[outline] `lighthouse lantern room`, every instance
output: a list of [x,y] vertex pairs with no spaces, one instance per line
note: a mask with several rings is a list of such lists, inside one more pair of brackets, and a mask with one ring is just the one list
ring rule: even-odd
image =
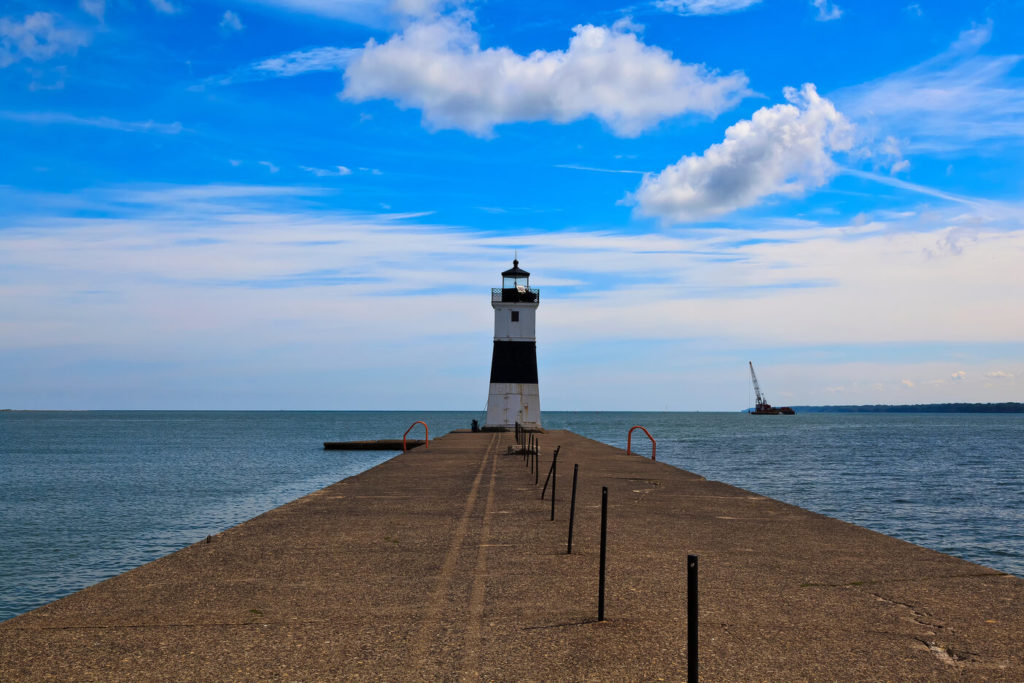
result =
[[514,260],[512,268],[502,273],[502,287],[492,289],[491,304],[495,315],[494,338],[485,430],[511,430],[517,422],[526,429],[539,430],[541,426],[536,351],[536,311],[539,305],[539,291],[529,286],[529,273],[519,267],[518,260]]

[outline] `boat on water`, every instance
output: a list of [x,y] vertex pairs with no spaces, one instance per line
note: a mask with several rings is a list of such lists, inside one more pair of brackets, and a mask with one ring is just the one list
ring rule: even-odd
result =
[[769,404],[760,389],[753,366],[751,361],[748,361],[754,390],[755,391],[756,401],[755,408],[748,414],[759,415],[795,415],[795,411],[790,407],[776,407]]

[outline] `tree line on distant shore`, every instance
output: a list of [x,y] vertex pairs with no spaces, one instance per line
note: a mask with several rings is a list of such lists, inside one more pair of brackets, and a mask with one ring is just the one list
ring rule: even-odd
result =
[[1001,403],[952,403],[930,404],[892,405],[877,404],[873,405],[801,406],[792,406],[797,413],[817,413],[830,412],[853,413],[1024,413],[1024,403],[1014,402],[1005,402]]

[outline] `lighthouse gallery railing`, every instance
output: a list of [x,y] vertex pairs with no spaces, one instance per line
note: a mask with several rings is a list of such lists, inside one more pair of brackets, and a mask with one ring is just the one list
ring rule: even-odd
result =
[[492,288],[492,302],[532,303],[539,302],[540,294],[538,289],[528,288]]

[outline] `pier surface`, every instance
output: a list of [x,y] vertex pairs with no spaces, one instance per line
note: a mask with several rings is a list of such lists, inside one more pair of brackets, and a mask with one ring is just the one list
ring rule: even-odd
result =
[[[704,681],[1024,680],[1024,580],[913,545],[645,459],[562,430],[540,434],[541,485],[555,447],[559,447],[555,521],[550,521],[551,507],[522,457],[507,454],[511,433],[453,433],[194,545],[0,625],[0,680],[252,679],[503,680],[686,680],[684,567],[687,553],[700,557],[700,670]],[[609,490],[606,621],[596,621],[601,487]],[[573,464],[580,466],[573,554],[565,554]]]

